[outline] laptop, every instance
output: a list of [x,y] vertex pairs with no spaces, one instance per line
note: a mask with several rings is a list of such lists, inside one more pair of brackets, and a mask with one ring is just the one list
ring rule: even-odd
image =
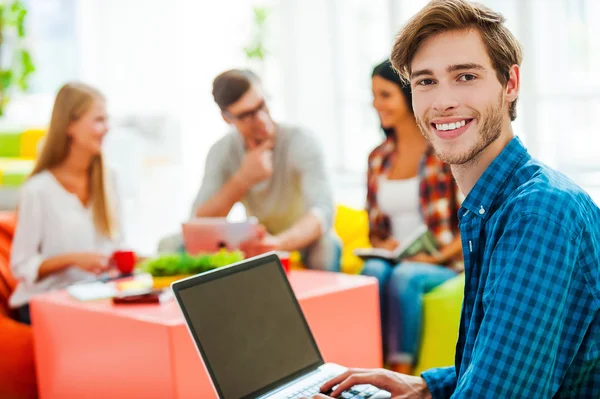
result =
[[239,249],[241,243],[257,235],[257,229],[258,225],[256,219],[252,218],[244,222],[230,222],[225,218],[216,218],[196,218],[182,224],[182,233],[184,245],[187,253],[194,255],[201,253],[212,253],[217,252],[221,249],[234,250]]
[[[332,363],[325,363],[294,294],[277,255],[270,253],[175,282],[171,286],[185,319],[190,334],[210,376],[214,388],[220,399],[296,399],[315,396],[324,383],[348,369]],[[369,385],[359,385],[344,393],[344,398],[371,399],[383,399],[392,398],[389,393]]]

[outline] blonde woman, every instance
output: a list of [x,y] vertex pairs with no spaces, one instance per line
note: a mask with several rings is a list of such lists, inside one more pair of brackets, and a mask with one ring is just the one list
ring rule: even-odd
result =
[[18,210],[18,220],[11,255],[11,269],[20,282],[10,299],[10,306],[16,309],[20,321],[29,324],[29,301],[34,295],[65,287],[76,282],[93,279],[99,274],[108,270],[110,254],[119,247],[120,234],[116,211],[117,207],[114,187],[104,168],[101,146],[108,129],[105,100],[102,94],[92,87],[79,83],[69,83],[62,87],[56,97],[49,129],[43,149],[32,174],[21,189]]

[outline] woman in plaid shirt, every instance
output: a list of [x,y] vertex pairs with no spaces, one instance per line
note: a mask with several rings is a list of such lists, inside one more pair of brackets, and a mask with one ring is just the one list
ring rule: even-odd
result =
[[404,83],[386,60],[374,69],[372,76],[373,105],[378,113],[386,137],[385,141],[371,152],[368,162],[368,178],[367,209],[370,221],[370,240],[373,247],[393,249],[420,225],[425,223],[438,242],[440,256],[436,257],[424,254],[420,254],[398,265],[377,259],[370,259],[365,263],[363,274],[375,277],[379,280],[381,307],[383,342],[386,362],[394,369],[401,372],[410,372],[415,361],[421,329],[422,298],[424,294],[462,271],[462,253],[457,214],[462,202],[462,197],[451,174],[450,166],[440,161],[415,124],[410,87]]

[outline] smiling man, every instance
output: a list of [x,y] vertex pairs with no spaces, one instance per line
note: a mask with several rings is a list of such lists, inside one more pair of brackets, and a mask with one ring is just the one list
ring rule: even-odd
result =
[[300,129],[275,123],[271,117],[258,78],[252,72],[245,70],[229,70],[216,77],[213,83],[213,96],[222,113],[223,119],[236,129],[222,138],[211,148],[207,157],[204,178],[194,204],[193,215],[199,217],[226,217],[235,203],[242,202],[248,215],[256,217],[263,227],[259,236],[242,244],[242,249],[248,257],[271,251],[300,251],[303,261],[309,268],[333,271],[339,271],[340,245],[332,230],[334,208],[332,190],[322,150],[314,136]]
[[412,18],[396,39],[391,57],[394,67],[411,82],[415,115],[421,131],[432,144],[439,158],[450,164],[459,187],[466,197],[459,212],[466,276],[465,294],[454,366],[426,371],[419,377],[407,376],[383,370],[352,370],[328,383],[322,389],[323,393],[340,384],[330,396],[336,397],[355,384],[372,384],[391,392],[394,398],[600,398],[600,211],[586,193],[564,176],[532,158],[512,130],[520,84],[521,47],[505,26],[503,17],[483,6],[462,0],[434,0]]

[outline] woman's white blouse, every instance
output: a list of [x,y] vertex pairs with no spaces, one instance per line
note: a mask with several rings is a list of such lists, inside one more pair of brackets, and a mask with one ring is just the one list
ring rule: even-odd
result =
[[[19,200],[17,225],[12,245],[10,262],[12,271],[19,282],[9,301],[10,306],[14,308],[26,305],[34,295],[66,287],[76,282],[95,279],[95,275],[72,266],[50,275],[40,280],[37,279],[39,267],[45,259],[59,255],[77,252],[97,252],[109,256],[121,246],[120,234],[114,239],[109,239],[96,231],[93,221],[91,208],[84,206],[77,196],[67,191],[49,171],[44,171],[32,177],[21,187]],[[116,187],[110,187],[115,196],[114,201],[118,210]]]

